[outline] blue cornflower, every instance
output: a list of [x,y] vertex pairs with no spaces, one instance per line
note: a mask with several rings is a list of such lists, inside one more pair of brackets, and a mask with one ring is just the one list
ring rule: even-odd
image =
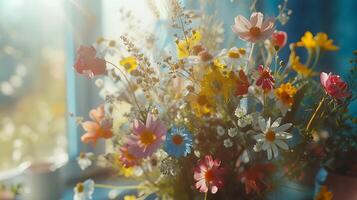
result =
[[186,156],[191,152],[191,148],[193,144],[192,135],[186,128],[173,126],[167,133],[165,142],[164,147],[165,150],[168,154],[177,158],[182,156]]

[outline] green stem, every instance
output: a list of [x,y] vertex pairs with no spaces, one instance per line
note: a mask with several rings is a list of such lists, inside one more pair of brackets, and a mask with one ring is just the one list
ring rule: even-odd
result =
[[312,57],[312,51],[310,48],[306,50],[308,50],[308,57],[306,62],[305,65],[306,66],[308,67],[310,65]]
[[204,200],[207,200],[207,196],[208,192],[206,192],[204,196]]
[[113,185],[101,184],[95,184],[94,187],[99,188],[104,188],[108,189],[121,190],[119,189],[123,190],[132,189],[138,189],[142,187],[138,185],[124,186],[117,186]]
[[311,68],[311,71],[313,71],[315,67],[316,67],[319,60],[321,51],[320,52],[320,47],[317,47],[316,52],[316,56],[314,60],[313,64]]
[[106,62],[110,64],[118,70],[122,75],[126,81],[128,86],[128,88],[130,92],[131,93],[134,100],[134,102],[136,105],[143,119],[141,119],[145,121],[145,117],[141,110],[135,95],[135,92],[131,85],[131,84],[129,80],[123,71],[117,66],[111,62],[107,61]]
[[247,64],[247,69],[248,69],[250,64],[254,49],[255,45],[255,43],[251,43],[251,47],[248,59]]
[[325,99],[325,95],[320,101],[317,108],[316,109],[309,121],[305,130],[308,131],[310,127],[318,112],[322,106]]

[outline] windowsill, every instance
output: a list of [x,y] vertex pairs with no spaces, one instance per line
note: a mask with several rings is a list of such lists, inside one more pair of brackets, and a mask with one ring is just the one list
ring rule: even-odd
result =
[[[55,193],[61,194],[63,200],[69,200],[73,199],[73,189],[75,185],[79,182],[83,182],[87,179],[92,179],[97,182],[100,183],[115,185],[129,185],[138,184],[135,181],[126,179],[115,180],[107,178],[111,176],[111,171],[110,169],[95,167],[93,166],[83,171],[79,168],[76,160],[71,160],[62,166],[53,171],[47,171],[43,173],[39,173],[34,176],[28,177],[27,171],[31,165],[27,164],[24,164],[12,170],[5,171],[0,173],[0,182],[11,185],[12,184],[21,184],[25,186],[28,185],[37,184],[45,186],[47,182],[54,182],[59,183],[55,189]],[[111,190],[105,189],[100,189],[96,188],[95,197],[94,199],[108,199],[108,192]],[[132,195],[135,190],[126,191],[122,191],[118,190],[119,194],[131,193]],[[24,199],[21,195],[18,199]],[[43,192],[49,191],[40,190]]]

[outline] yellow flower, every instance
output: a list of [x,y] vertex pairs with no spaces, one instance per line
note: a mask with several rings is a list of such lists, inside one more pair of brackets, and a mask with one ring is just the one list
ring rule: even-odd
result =
[[319,32],[321,33],[317,33],[317,35],[315,37],[316,42],[318,46],[320,46],[323,50],[330,51],[334,51],[338,50],[338,47],[334,45],[333,44],[333,40],[329,39],[328,38],[328,37],[326,33]]
[[134,172],[134,168],[132,167],[127,167],[127,168],[122,165],[120,165],[119,168],[119,175],[121,175],[125,177],[129,177],[133,176]]
[[297,46],[302,47],[309,48],[307,49],[311,48],[315,48],[316,46],[316,42],[313,37],[313,34],[311,32],[307,31],[307,33],[306,31],[303,37],[301,37],[301,41],[297,42]]
[[233,48],[235,49],[230,49],[227,54],[229,58],[236,59],[240,58],[240,54],[239,49]]
[[305,32],[304,36],[301,39],[301,41],[297,42],[297,46],[302,47],[304,47],[308,49],[316,49],[314,48],[319,47],[323,50],[329,51],[333,51],[338,50],[338,47],[334,45],[333,44],[333,40],[329,39],[328,38],[327,34],[325,33],[320,32],[315,35],[314,37],[312,33],[308,31],[309,32]]
[[211,70],[203,77],[201,84],[201,92],[208,96],[210,98],[216,99],[216,97],[223,96],[225,101],[228,101],[229,99],[235,91],[237,78],[234,73],[230,72],[232,73],[227,74],[227,76],[223,76],[221,72],[215,68]]
[[321,187],[319,192],[315,198],[315,200],[332,200],[333,196],[332,192],[328,191],[328,188],[325,186],[323,186]]
[[290,54],[290,62],[293,69],[298,73],[306,77],[315,75],[318,73],[314,72],[305,65],[300,62],[300,57],[295,55],[297,54],[293,51]]
[[222,71],[226,69],[227,67],[227,65],[221,62],[222,61],[218,58],[217,58],[213,60],[213,65],[218,68],[218,69]]
[[187,38],[185,38],[181,40],[177,41],[176,46],[177,46],[178,58],[181,59],[188,57],[190,54],[190,48],[191,48],[195,45],[202,39],[202,36],[199,31],[193,31],[192,35],[186,39]]
[[285,84],[281,84],[279,88],[275,89],[275,94],[280,101],[285,105],[290,106],[292,106],[294,102],[294,95],[296,94],[297,90],[294,86],[291,85],[291,83],[287,83]]
[[129,73],[136,69],[138,65],[136,58],[132,56],[128,56],[130,57],[126,57],[120,61],[120,65],[122,65]]
[[124,200],[136,200],[137,199],[135,195],[126,195],[125,197],[124,195]]
[[209,115],[215,112],[215,107],[214,109],[212,100],[206,95],[202,93],[197,94],[199,95],[194,94],[190,94],[188,97],[188,101],[189,101],[191,106],[195,113],[197,117],[205,116]]

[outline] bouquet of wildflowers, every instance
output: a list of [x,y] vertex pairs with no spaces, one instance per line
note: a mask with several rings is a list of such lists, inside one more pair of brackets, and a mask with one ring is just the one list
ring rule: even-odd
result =
[[[78,73],[93,78],[101,76],[106,77],[95,82],[103,88],[101,92],[105,102],[89,112],[90,121],[79,121],[85,132],[81,138],[84,143],[95,146],[98,140],[107,140],[110,150],[103,156],[96,157],[93,153],[81,153],[78,162],[83,170],[91,165],[95,158],[100,159],[105,166],[113,168],[116,175],[128,177],[138,180],[138,184],[127,186],[111,186],[95,183],[91,180],[78,184],[75,188],[75,199],[83,199],[90,198],[94,187],[106,187],[114,189],[137,189],[137,196],[128,196],[124,199],[144,199],[154,194],[161,199],[248,199],[262,199],[281,184],[283,179],[297,180],[302,178],[306,169],[315,166],[330,166],[337,170],[335,163],[337,155],[356,149],[356,138],[345,133],[356,131],[353,125],[357,120],[346,112],[348,104],[356,99],[356,66],[352,69],[349,83],[345,81],[339,76],[329,72],[317,72],[318,60],[322,52],[335,51],[339,49],[326,34],[306,32],[299,41],[287,45],[287,33],[276,29],[277,23],[285,24],[291,12],[280,6],[279,17],[267,17],[259,12],[252,12],[249,18],[239,15],[233,19],[230,31],[246,43],[246,45],[221,49],[210,49],[209,40],[198,23],[193,23],[196,19],[192,13],[184,11],[178,2],[172,6],[175,11],[172,17],[173,28],[177,30],[173,43],[177,52],[169,51],[162,52],[157,56],[147,56],[144,50],[126,35],[121,36],[120,41],[113,41],[101,38],[92,46],[81,46],[78,51],[74,68]],[[290,48],[290,56],[285,61],[279,57],[279,51],[284,48]],[[296,49],[306,49],[308,54],[305,63],[299,56]],[[317,196],[331,198],[331,194],[325,186]],[[106,54],[118,54],[119,59],[112,61],[106,59]]]

